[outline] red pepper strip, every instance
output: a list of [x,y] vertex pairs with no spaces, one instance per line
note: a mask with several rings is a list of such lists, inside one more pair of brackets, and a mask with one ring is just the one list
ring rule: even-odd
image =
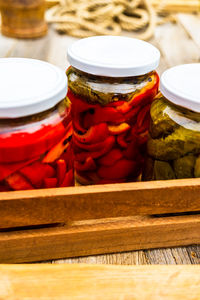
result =
[[128,142],[126,141],[127,133],[126,131],[125,133],[123,133],[117,136],[117,143],[123,148],[127,148],[128,146]]
[[81,163],[77,161],[75,161],[75,170],[81,171],[85,171],[94,170],[96,169],[96,165],[92,157],[89,156],[89,158],[88,156],[84,163]]
[[69,88],[67,96],[70,100],[72,104],[72,108],[71,113],[73,121],[73,126],[75,130],[85,133],[86,131],[86,130],[82,125],[81,126],[84,113],[88,111],[89,109],[93,109],[97,106],[96,105],[90,104],[83,100],[79,97],[78,96],[73,94]]
[[150,110],[151,104],[149,104],[142,108],[138,114],[137,119],[137,124],[138,128],[142,127],[143,124],[147,117],[149,120],[150,116]]
[[80,172],[79,174],[76,170],[75,175],[76,182],[77,182],[82,185],[91,185],[93,183],[92,180],[88,179],[85,175],[86,174],[82,175]]
[[35,128],[36,132],[33,132],[34,128],[30,128],[30,133],[28,129],[16,131],[12,133],[6,134],[7,133],[0,134],[0,162],[4,163],[8,163],[28,160],[36,156],[41,155],[53,147],[64,135],[66,130],[61,121],[60,124],[43,126],[40,123],[40,127]]
[[41,163],[42,162],[36,162],[32,164],[25,167],[20,170],[20,172],[34,187],[39,188],[41,187],[43,182],[44,178],[54,177],[55,175],[55,170],[50,165]]
[[158,90],[159,81],[159,77],[157,73],[151,76],[152,80],[151,82],[150,82],[137,93],[134,95],[132,99],[128,102],[126,102],[120,106],[116,107],[119,112],[125,113],[129,111],[133,105],[136,106],[140,104],[140,103],[144,101],[144,98],[150,97],[152,100]]
[[53,188],[57,187],[57,178],[45,178],[44,181],[44,187],[47,188]]
[[126,101],[122,101],[121,100],[117,101],[111,102],[105,105],[108,107],[115,107],[123,105],[125,102]]
[[138,107],[132,107],[132,109],[128,111],[125,115],[124,113],[124,118],[126,122],[131,120],[134,116],[135,121],[136,121],[138,113],[140,109],[140,106],[136,106]]
[[74,117],[73,120],[73,127],[74,131],[77,131],[83,133],[81,134],[85,134],[87,132],[87,128],[84,128],[80,123],[81,120],[82,122],[83,117],[79,116],[78,117]]
[[104,148],[106,140],[103,141],[98,143],[92,144],[87,144],[79,143],[75,138],[74,141],[73,140],[75,146],[79,147],[82,150],[90,151],[92,152],[97,151],[101,151],[102,148]]
[[83,120],[83,124],[84,128],[89,128],[94,125],[101,123],[110,122],[114,123],[118,123],[118,124],[125,121],[123,114],[119,113],[115,108],[111,107],[105,107],[107,106],[103,107],[95,108],[93,111],[89,112],[86,113]]
[[121,151],[119,149],[115,148],[116,149],[113,149],[105,155],[98,160],[98,163],[105,166],[110,166],[114,164],[115,162],[123,157],[123,155]]
[[73,133],[72,126],[70,126],[70,128],[60,142],[51,149],[44,158],[43,161],[43,163],[51,163],[58,159],[62,154],[64,150],[68,147],[71,140],[72,134]]
[[15,173],[11,175],[6,178],[5,180],[10,187],[14,190],[30,190],[35,188],[19,173]]
[[123,154],[126,158],[131,160],[135,160],[136,162],[141,159],[141,156],[139,150],[139,146],[137,141],[132,141],[128,146],[123,152]]
[[92,184],[96,184],[100,179],[100,178],[97,174],[97,172],[89,172],[87,171],[86,173],[88,178],[89,178],[90,181],[91,179]]
[[89,129],[85,134],[81,135],[74,131],[74,138],[78,140],[79,142],[84,143],[95,143],[103,141],[108,135],[108,127],[106,123],[102,123],[95,125],[89,128]]
[[101,150],[92,152],[83,152],[75,154],[75,159],[80,162],[82,162],[86,160],[88,156],[92,157],[93,159],[102,156],[109,151],[110,151],[115,143],[115,139],[114,136],[109,136],[104,142],[104,146]]
[[145,132],[141,133],[138,133],[138,129],[137,126],[133,126],[130,133],[127,138],[127,139],[129,143],[133,141],[139,145],[143,143],[144,143],[145,140],[147,136],[149,131],[148,128]]
[[137,163],[130,160],[124,159],[120,159],[122,160],[118,160],[113,166],[100,166],[100,168],[98,170],[98,174],[101,178],[106,179],[113,179],[111,180],[119,179],[123,179],[131,175],[134,171],[137,165]]
[[27,165],[32,163],[34,161],[39,159],[38,155],[36,158],[26,161],[24,161],[16,163],[10,163],[0,164],[0,181],[4,179],[10,175],[14,173],[22,168]]
[[64,153],[60,156],[60,160],[61,159],[65,160],[67,172],[68,171],[71,169],[73,169],[74,165],[74,152],[72,146],[72,145],[71,141],[67,149],[66,148],[66,152],[62,152]]
[[82,113],[85,112],[91,108],[93,108],[95,109],[98,104],[90,104],[84,100],[82,99],[78,96],[72,93],[72,92],[69,88],[68,90],[67,97],[69,98],[72,104],[72,114]]
[[118,112],[119,110],[119,112],[124,114],[130,111],[131,108],[128,102],[124,102],[123,104],[117,107],[116,108]]
[[61,187],[65,187],[74,186],[74,173],[72,169],[66,173],[65,176],[65,177],[61,185],[59,186]]
[[118,135],[125,132],[130,129],[130,125],[127,123],[122,123],[118,125],[109,125],[108,128],[110,134],[114,135]]
[[148,130],[150,126],[150,117],[148,116],[146,120],[144,122],[141,128],[138,128],[137,131],[138,134],[142,134]]
[[63,181],[64,180],[67,169],[66,168],[66,164],[65,160],[61,159],[60,159],[56,162],[57,166],[57,171],[58,185],[60,186]]

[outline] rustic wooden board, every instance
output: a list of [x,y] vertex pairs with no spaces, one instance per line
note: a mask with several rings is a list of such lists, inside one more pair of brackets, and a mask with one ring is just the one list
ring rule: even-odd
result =
[[5,192],[1,193],[0,204],[0,228],[20,227],[24,226],[59,223],[68,223],[72,221],[94,219],[117,217],[136,215],[146,215],[185,212],[200,211],[200,179],[188,179],[184,180],[179,180],[148,182],[127,183],[95,186],[80,186],[69,188],[62,188],[42,190],[11,192]]
[[3,300],[11,300],[18,299],[23,300],[30,299],[63,300],[61,299],[72,300],[78,299],[97,300],[103,299],[112,300],[148,300],[157,300],[161,299],[166,300],[196,300],[200,298],[200,266],[136,266],[132,267],[126,266],[74,265],[55,265],[42,264],[38,265],[0,265],[0,298]]
[[1,232],[0,237],[0,263],[17,263],[71,257],[92,255],[96,254],[109,253],[134,250],[166,247],[184,245],[196,244],[200,243],[200,215],[187,215],[183,216],[165,217],[148,216],[138,217],[140,216],[122,218],[104,219],[74,222],[71,225],[46,228],[23,230],[19,231]]

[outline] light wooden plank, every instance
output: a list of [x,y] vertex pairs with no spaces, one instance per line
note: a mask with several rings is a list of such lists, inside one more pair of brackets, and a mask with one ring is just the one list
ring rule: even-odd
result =
[[19,300],[32,299],[52,299],[56,300],[67,299],[71,300],[76,299],[99,300],[103,298],[109,300],[113,299],[118,300],[126,299],[133,300],[156,300],[160,299],[167,300],[197,300],[200,296],[200,266],[140,266],[130,267],[126,266],[72,265],[43,265],[0,265],[0,296],[2,300],[21,299]]
[[185,31],[180,24],[167,23],[156,29],[155,35],[155,39],[156,39],[162,54],[164,56],[168,66],[171,67],[179,64],[190,63],[199,61],[199,49],[191,38],[189,38]]
[[11,57],[17,57],[30,58],[37,59],[46,60],[48,53],[49,49],[49,45],[51,37],[51,35],[49,32],[48,35],[42,38],[33,40],[17,40],[15,47],[12,50],[9,55]]
[[10,57],[10,55],[16,45],[17,41],[17,40],[6,37],[5,37],[0,34],[0,56],[1,58],[6,57]]
[[64,35],[60,35],[51,27],[49,31],[51,35],[51,37],[48,52],[46,60],[51,63],[56,65],[61,68],[61,69],[66,70],[69,65],[69,63],[67,59],[67,50],[70,45],[75,41],[77,40],[76,38]]
[[[188,35],[194,42],[198,47],[199,49],[200,47],[200,36],[199,32],[200,24],[200,15],[184,14],[178,14],[178,16],[177,17],[180,23],[183,27]],[[200,61],[200,56],[199,59]]]

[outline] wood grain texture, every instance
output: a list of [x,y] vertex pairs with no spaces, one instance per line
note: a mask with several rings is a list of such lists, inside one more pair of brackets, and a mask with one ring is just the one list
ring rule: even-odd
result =
[[139,216],[123,218],[95,220],[74,222],[73,224],[66,226],[19,231],[3,232],[0,233],[0,263],[12,263],[27,262],[60,258],[66,257],[83,256],[106,253],[155,248],[195,244],[200,243],[200,215],[187,216],[161,217],[146,216],[140,217]]
[[105,218],[111,218],[134,215],[145,215],[200,211],[200,179],[188,179],[186,180],[175,180],[167,181],[145,182],[129,183],[105,185],[93,186],[80,186],[69,188],[11,192],[1,193],[0,206],[0,228],[4,228],[42,224],[63,223],[68,223],[72,221]]
[[196,300],[200,298],[200,266],[136,266],[132,267],[124,266],[76,265],[50,265],[46,264],[40,265],[0,265],[0,298],[8,300],[18,299],[22,300],[33,299],[59,300],[68,299],[73,300],[77,299],[98,300],[98,299],[115,300],[173,300]]

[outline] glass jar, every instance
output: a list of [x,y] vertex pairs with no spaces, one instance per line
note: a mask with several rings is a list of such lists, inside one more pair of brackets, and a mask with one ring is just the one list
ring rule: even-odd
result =
[[143,177],[146,180],[159,180],[189,178],[200,177],[200,95],[199,91],[200,73],[200,64],[189,64],[174,67],[164,72],[161,78],[161,91],[154,100],[151,107],[151,117],[150,136],[148,142],[148,157]]
[[159,62],[159,51],[151,45],[142,41],[125,37],[102,36],[100,37],[93,37],[77,41],[68,49],[68,58],[71,65],[67,71],[69,88],[68,91],[68,97],[72,104],[72,120],[74,133],[73,138],[75,161],[75,176],[77,181],[81,184],[98,184],[124,182],[137,180],[141,173],[146,152],[146,145],[149,126],[150,116],[149,112],[151,103],[158,90],[159,78],[157,74],[154,70],[157,66]]
[[73,175],[73,159],[71,142],[72,134],[72,128],[70,110],[70,104],[66,97],[67,91],[67,79],[65,73],[53,65],[40,61],[29,59],[9,58],[7,59],[0,59],[0,79],[1,83],[0,100],[0,191],[21,190],[70,186],[74,184]]

